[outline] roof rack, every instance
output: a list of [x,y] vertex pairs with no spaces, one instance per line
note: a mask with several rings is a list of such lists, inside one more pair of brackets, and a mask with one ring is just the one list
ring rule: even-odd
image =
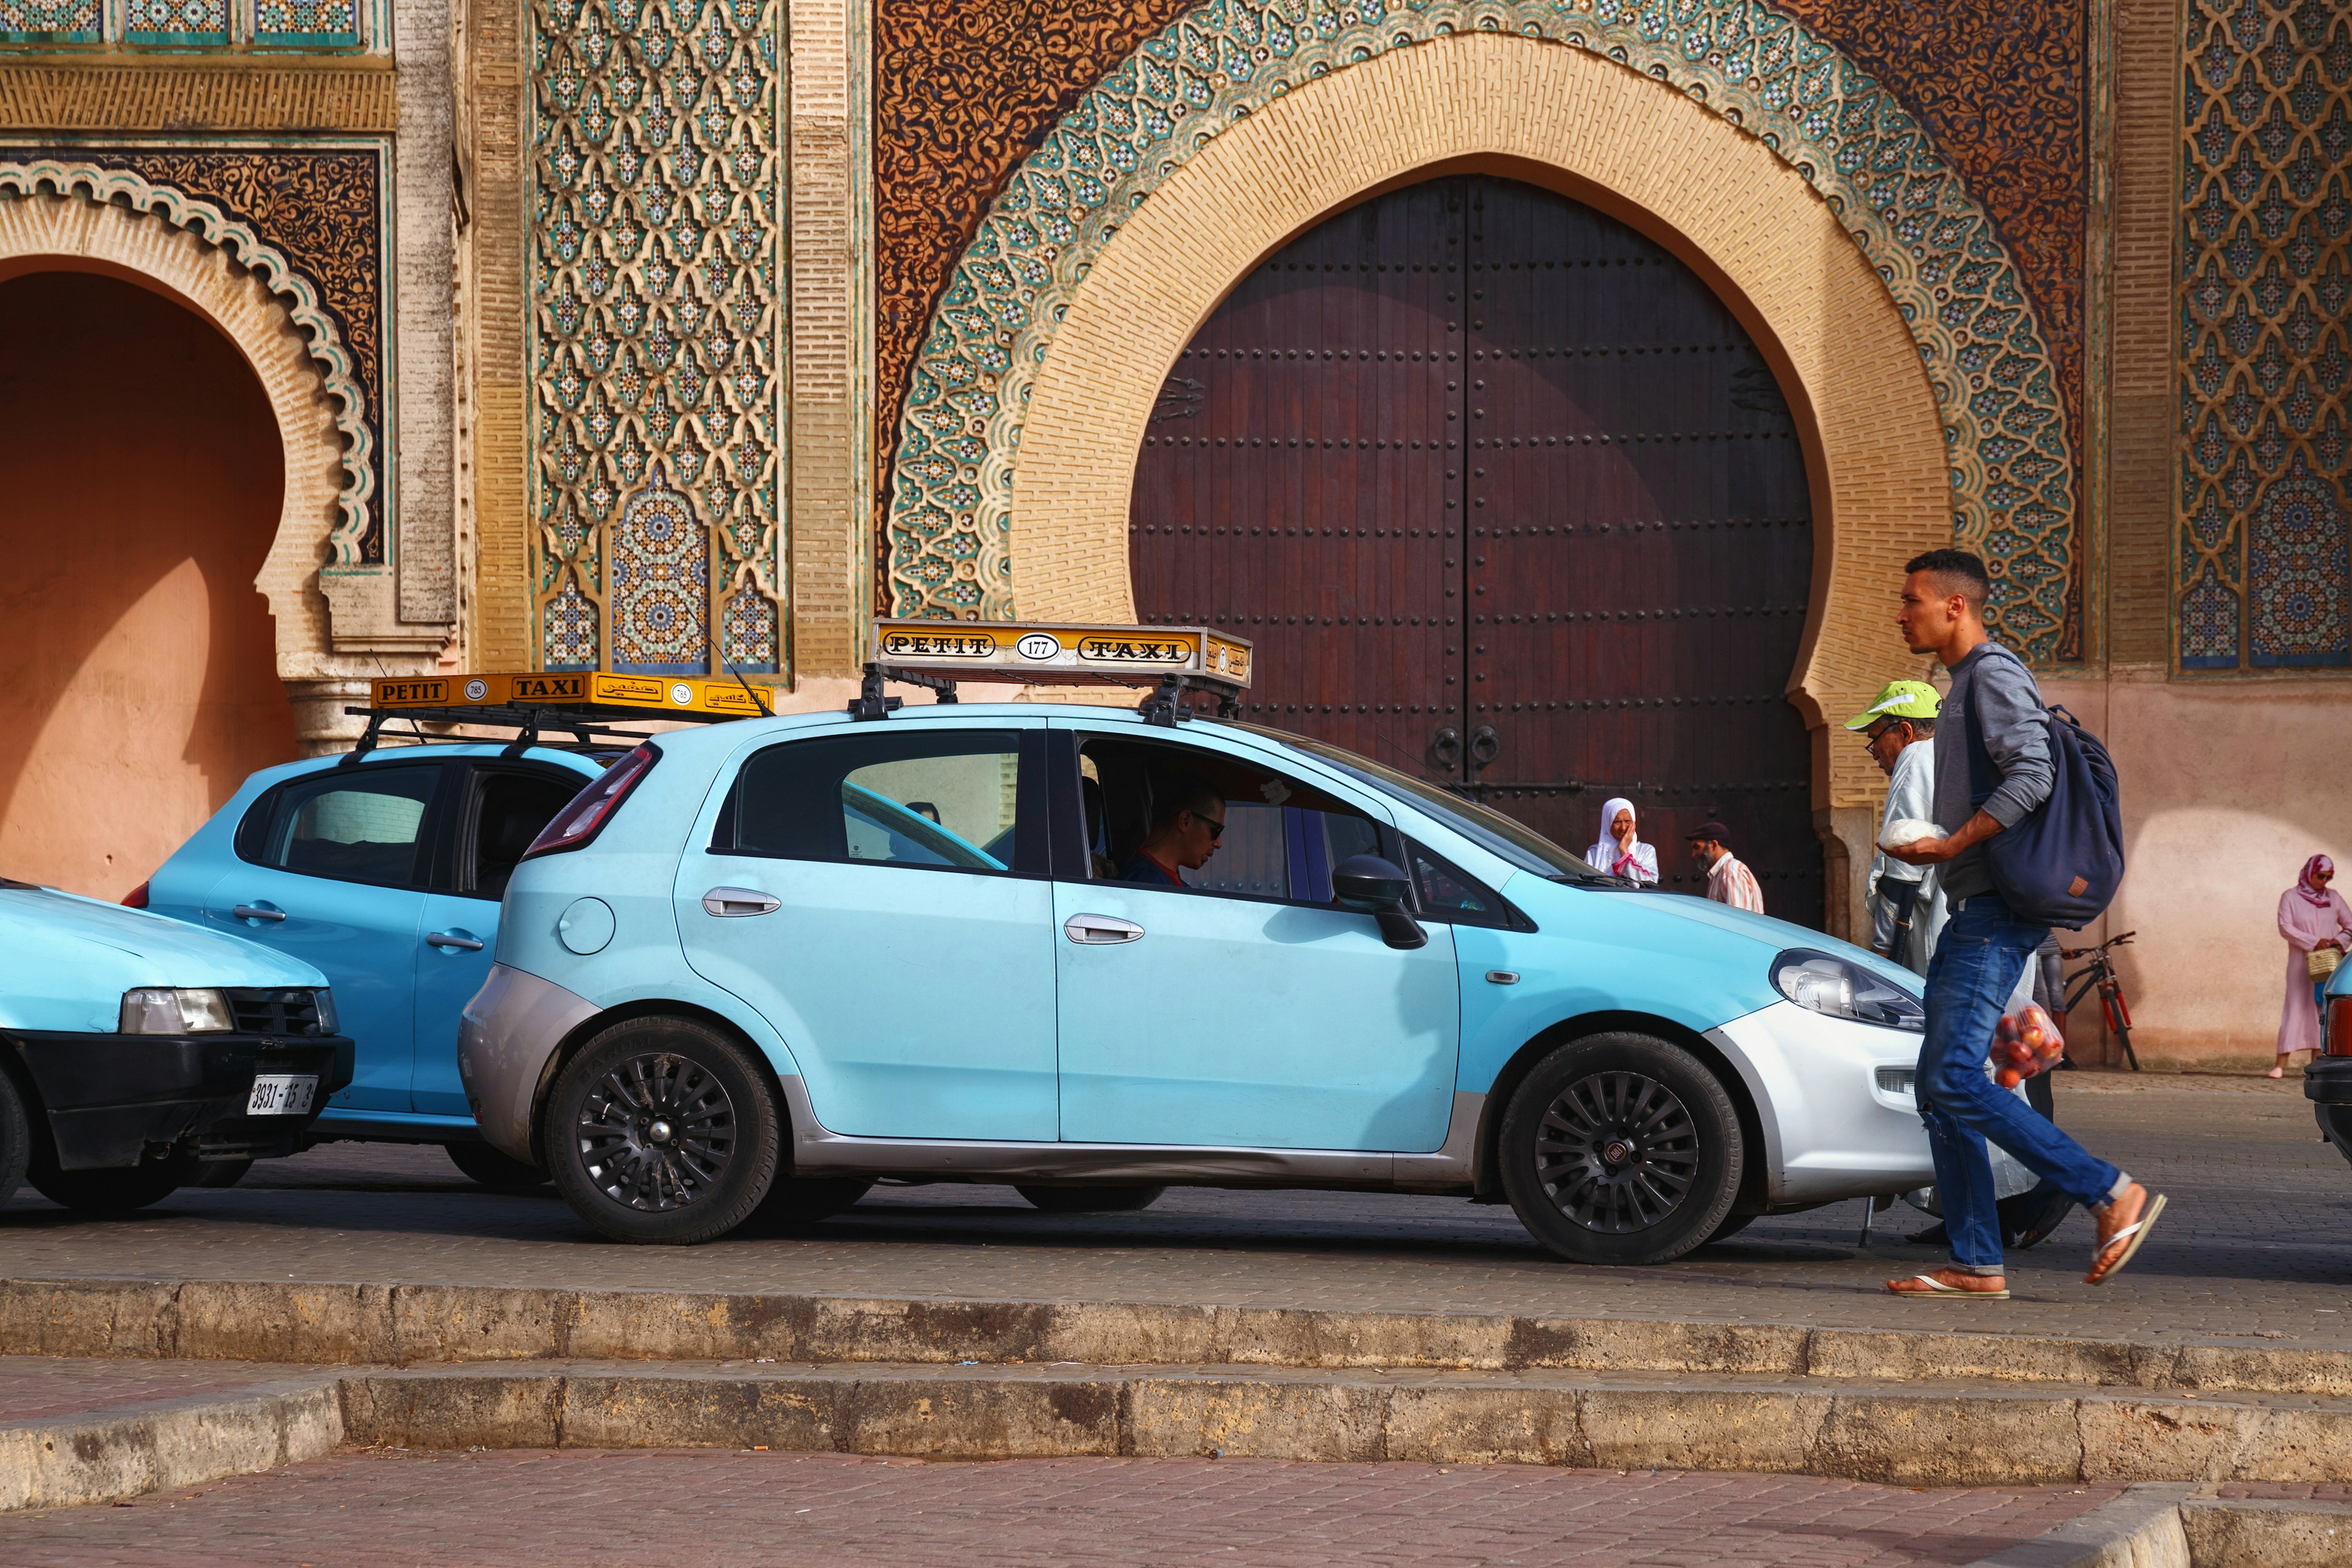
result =
[[366,729],[345,762],[356,761],[376,748],[387,720],[455,723],[519,731],[504,754],[518,755],[547,732],[570,733],[583,748],[604,742],[642,742],[649,731],[614,729],[600,721],[658,719],[696,723],[773,715],[777,693],[773,688],[755,685],[740,674],[721,678],[583,671],[579,672],[478,673],[380,679],[372,682],[371,703],[344,710],[367,720]]
[[1221,717],[1238,717],[1241,694],[1250,687],[1255,656],[1250,641],[1210,628],[1061,623],[990,623],[886,618],[876,624],[876,657],[867,664],[860,695],[847,709],[856,720],[882,719],[903,700],[884,694],[889,679],[931,688],[943,702],[954,702],[959,679],[999,680],[1029,685],[1114,685],[1153,688],[1138,709],[1151,722],[1171,724],[1185,714],[1182,697],[1189,689],[1213,693]]

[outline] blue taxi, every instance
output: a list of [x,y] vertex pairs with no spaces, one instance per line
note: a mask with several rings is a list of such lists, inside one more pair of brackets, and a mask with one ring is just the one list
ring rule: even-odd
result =
[[478,1182],[504,1189],[541,1186],[545,1176],[499,1153],[481,1141],[457,1076],[458,1013],[488,976],[506,880],[538,831],[617,753],[609,750],[439,742],[366,750],[285,764],[255,773],[131,899],[155,913],[262,944],[325,973],[356,1046],[356,1073],[328,1101],[310,1137],[443,1144],[458,1168]]
[[293,1153],[328,1094],[351,1078],[352,1042],[338,1034],[334,997],[319,971],[257,944],[47,888],[0,879],[0,1205],[25,1181],[63,1206],[99,1213],[131,1211],[256,1158]]
[[[1909,972],[1811,930],[1619,882],[1502,815],[1332,745],[1244,723],[1070,703],[941,704],[758,719],[653,737],[626,754],[552,820],[508,879],[493,965],[458,1027],[458,1072],[483,1135],[508,1156],[542,1167],[591,1226],[629,1242],[698,1243],[751,1221],[804,1221],[845,1207],[877,1178],[1006,1183],[1076,1207],[1139,1205],[1165,1184],[1391,1190],[1507,1201],[1543,1246],[1578,1262],[1658,1263],[1738,1229],[1756,1215],[1922,1186],[1933,1172],[1910,1088],[1923,1012]],[[1168,862],[1171,832],[1197,848]]]

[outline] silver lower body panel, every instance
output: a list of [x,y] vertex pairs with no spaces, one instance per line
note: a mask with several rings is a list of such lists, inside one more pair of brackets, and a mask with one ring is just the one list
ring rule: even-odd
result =
[[802,1079],[794,1075],[781,1079],[792,1128],[794,1173],[805,1176],[864,1175],[1045,1184],[1172,1184],[1463,1193],[1473,1185],[1475,1151],[1486,1095],[1456,1091],[1444,1144],[1433,1153],[1389,1153],[1243,1147],[978,1142],[853,1137],[829,1131],[817,1121]]
[[462,1011],[457,1049],[460,1076],[483,1138],[493,1147],[516,1159],[537,1163],[533,1144],[534,1110],[544,1079],[562,1039],[598,1010],[579,995],[528,973],[494,963],[484,984]]

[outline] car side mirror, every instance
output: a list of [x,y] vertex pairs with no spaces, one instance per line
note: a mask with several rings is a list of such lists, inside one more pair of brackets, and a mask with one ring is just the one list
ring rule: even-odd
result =
[[1418,950],[1428,942],[1427,933],[1403,907],[1410,888],[1406,873],[1391,862],[1376,855],[1360,854],[1342,861],[1333,871],[1332,882],[1336,901],[1374,913],[1383,942],[1393,950]]

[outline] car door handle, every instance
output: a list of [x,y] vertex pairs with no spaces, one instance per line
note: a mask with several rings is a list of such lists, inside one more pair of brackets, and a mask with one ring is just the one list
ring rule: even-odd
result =
[[282,922],[288,918],[285,911],[263,905],[237,904],[232,908],[233,918],[269,922]]
[[482,951],[486,944],[480,940],[455,932],[438,931],[428,934],[425,940],[429,945],[471,952]]
[[1147,933],[1139,924],[1117,917],[1081,913],[1073,916],[1065,922],[1064,928],[1066,938],[1074,943],[1083,945],[1105,945],[1127,943],[1140,940]]
[[760,890],[738,887],[719,887],[708,890],[701,900],[702,906],[710,916],[720,918],[750,917],[773,912],[781,907],[781,901],[777,897]]

